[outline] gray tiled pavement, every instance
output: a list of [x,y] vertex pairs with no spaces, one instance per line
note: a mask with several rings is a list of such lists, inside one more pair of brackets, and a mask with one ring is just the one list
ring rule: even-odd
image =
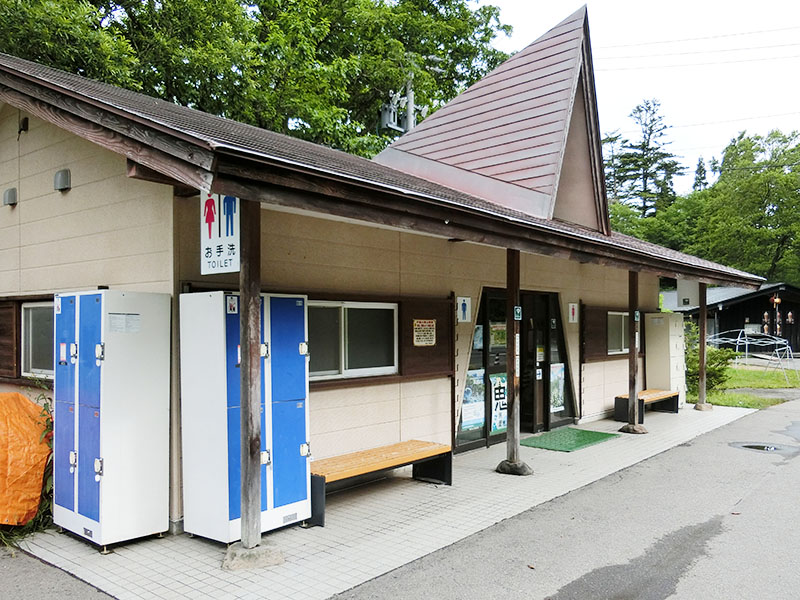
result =
[[[185,535],[145,539],[118,546],[112,554],[100,555],[95,547],[68,535],[51,532],[37,535],[26,542],[23,549],[45,561],[63,569],[120,599],[214,598],[220,600],[258,598],[283,599],[322,599],[350,588],[457,541],[498,522],[641,461],[753,412],[746,409],[716,407],[710,412],[696,411],[688,404],[678,414],[647,412],[645,424],[649,435],[625,435],[576,452],[565,453],[522,447],[522,458],[536,470],[532,478],[498,475],[493,469],[505,455],[505,444],[457,455],[453,467],[453,486],[440,486],[413,481],[408,469],[399,470],[391,478],[328,496],[325,527],[306,529],[292,527],[264,535],[264,542],[272,544],[284,554],[285,564],[266,568],[230,572],[220,569],[226,545]],[[578,425],[591,430],[613,432],[622,424],[604,420]]]

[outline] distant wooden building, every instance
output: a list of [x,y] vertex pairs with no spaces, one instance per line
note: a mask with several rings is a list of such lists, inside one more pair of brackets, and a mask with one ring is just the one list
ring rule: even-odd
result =
[[[763,284],[758,290],[735,287],[713,287],[708,289],[707,302],[707,317],[709,325],[709,335],[727,331],[744,329],[749,331],[782,337],[788,341],[793,351],[800,349],[800,288],[784,283]],[[663,292],[663,308],[680,312],[697,322],[700,307],[679,305],[676,291]]]

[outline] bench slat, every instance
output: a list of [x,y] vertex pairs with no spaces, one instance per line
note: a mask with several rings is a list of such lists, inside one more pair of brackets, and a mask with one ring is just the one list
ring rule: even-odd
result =
[[[646,404],[672,398],[678,395],[678,392],[663,390],[649,389],[647,390],[643,390],[638,393],[638,398]],[[623,395],[619,395],[615,398],[623,399],[627,399],[629,395],[625,394]]]
[[403,442],[324,459],[312,461],[311,466],[311,473],[315,475],[324,476],[327,482],[332,482],[352,477],[395,467],[427,458],[450,452],[451,448],[447,445],[417,440],[411,440]]

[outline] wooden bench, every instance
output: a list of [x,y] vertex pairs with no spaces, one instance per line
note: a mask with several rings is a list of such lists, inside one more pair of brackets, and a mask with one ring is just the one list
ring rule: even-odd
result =
[[[645,406],[650,406],[652,410],[677,413],[679,409],[679,393],[666,390],[649,389],[638,392],[639,412],[639,424],[643,424]],[[623,421],[627,422],[629,420],[628,409],[628,394],[615,397],[614,419],[618,421]]]
[[412,476],[416,479],[439,482],[448,485],[452,485],[452,450],[450,446],[436,443],[417,440],[406,441],[311,462],[311,494],[312,516],[304,525],[309,526],[317,525],[324,526],[325,514],[325,493],[327,484],[355,478],[413,464]]

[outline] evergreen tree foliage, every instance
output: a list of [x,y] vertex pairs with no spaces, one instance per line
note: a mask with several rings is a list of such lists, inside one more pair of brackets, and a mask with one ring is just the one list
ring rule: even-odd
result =
[[693,190],[697,191],[704,189],[708,186],[707,174],[705,166],[705,163],[702,156],[698,158],[698,162],[695,171],[695,176],[693,186]]
[[672,153],[667,150],[666,132],[668,128],[660,111],[660,103],[655,99],[645,100],[634,108],[630,115],[641,133],[637,141],[632,141],[612,135],[606,137],[607,144],[619,144],[620,153],[607,153],[606,159],[607,177],[609,172],[613,173],[618,198],[627,203],[638,208],[641,217],[648,217],[669,206],[675,199],[674,178],[683,172],[683,168]]

